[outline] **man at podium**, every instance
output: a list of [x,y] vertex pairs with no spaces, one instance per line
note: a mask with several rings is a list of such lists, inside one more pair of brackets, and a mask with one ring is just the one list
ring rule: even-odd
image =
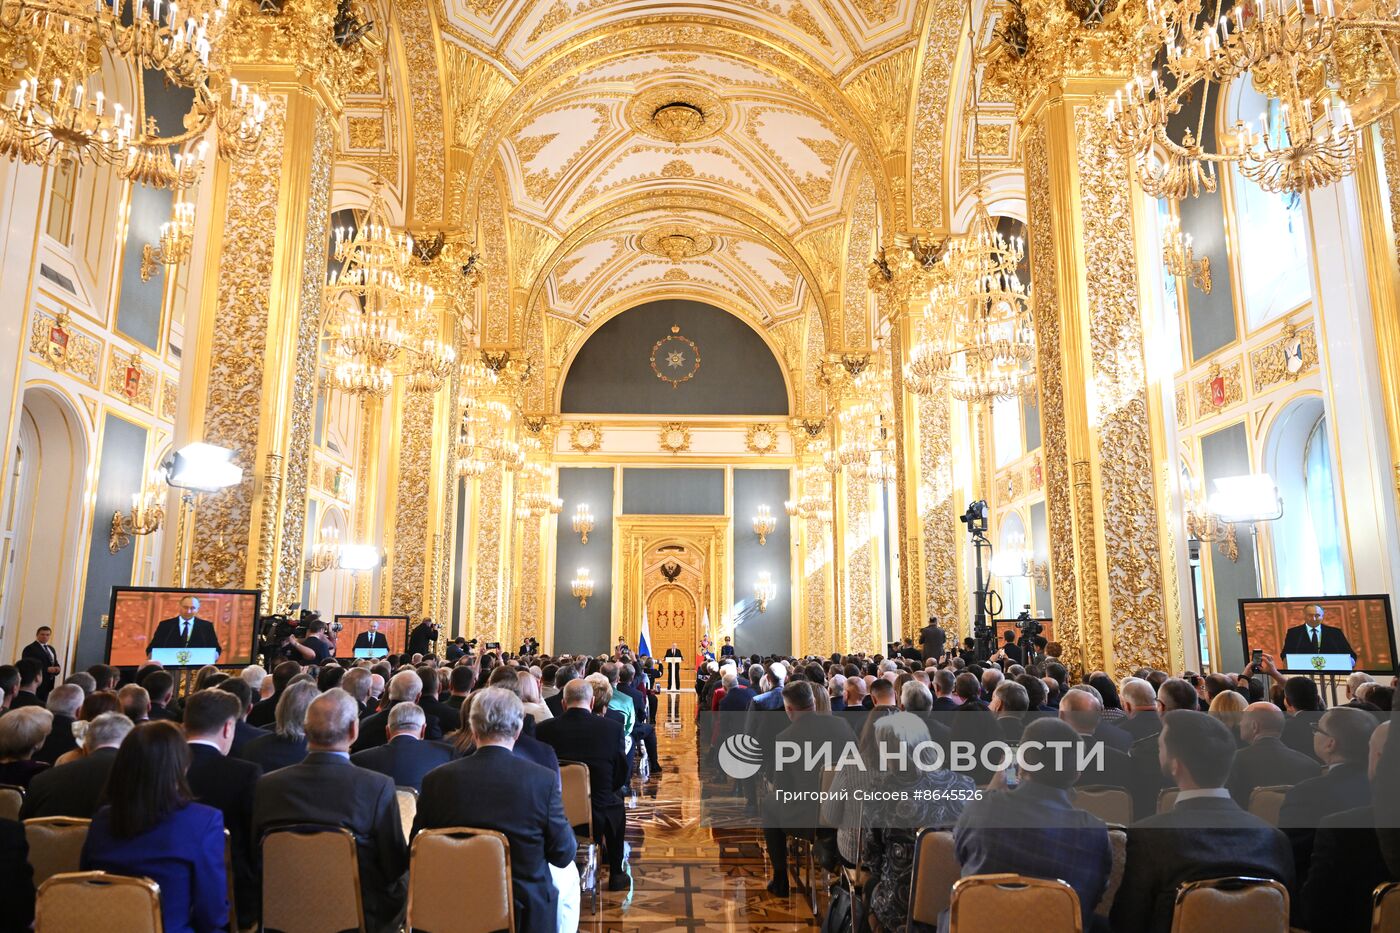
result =
[[1304,623],[1286,629],[1282,652],[1285,657],[1292,655],[1349,655],[1354,663],[1357,656],[1341,628],[1323,623],[1324,611],[1319,605],[1311,604],[1303,609]]
[[215,628],[211,622],[197,617],[200,601],[196,596],[187,596],[180,600],[178,616],[159,621],[146,650],[148,658],[154,649],[213,648],[217,656],[222,654]]
[[680,666],[683,655],[677,644],[673,642],[672,646],[665,651],[664,660],[667,678],[666,683],[666,690],[671,691],[680,690]]
[[387,638],[384,634],[378,631],[379,620],[371,620],[366,631],[362,632],[357,636],[352,649],[372,649],[383,650],[387,655],[389,648]]

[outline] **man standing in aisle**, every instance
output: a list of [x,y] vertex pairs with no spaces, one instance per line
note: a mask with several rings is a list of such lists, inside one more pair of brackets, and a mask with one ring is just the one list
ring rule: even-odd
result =
[[21,658],[32,658],[42,664],[42,678],[37,695],[40,700],[46,700],[56,681],[57,676],[62,672],[54,649],[50,643],[52,632],[50,626],[40,626],[35,632],[35,641],[24,647]]

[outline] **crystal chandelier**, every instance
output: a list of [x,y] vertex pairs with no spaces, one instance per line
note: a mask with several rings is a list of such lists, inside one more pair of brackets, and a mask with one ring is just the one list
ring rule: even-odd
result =
[[860,402],[841,411],[839,417],[842,433],[842,439],[837,449],[837,455],[840,463],[850,477],[856,480],[864,479],[871,459],[875,414],[873,406],[867,402]]
[[[1329,185],[1354,171],[1360,150],[1360,130],[1394,109],[1400,17],[1394,7],[1366,1],[1337,5],[1331,0],[1240,0],[1228,9],[1218,0],[1208,16],[1199,0],[1147,0],[1146,52],[1133,79],[1109,101],[1107,113],[1116,148],[1133,159],[1142,188],[1151,196],[1179,199],[1217,190],[1216,163],[1238,163],[1241,172],[1266,191],[1300,193]],[[1256,126],[1239,118],[1211,150],[1204,145],[1212,134],[1206,124],[1213,86],[1217,107],[1230,83],[1248,78],[1270,104]]]
[[[96,0],[87,4],[65,0],[0,0],[0,35],[5,36],[5,56],[0,68],[0,154],[26,163],[53,164],[63,161],[115,165],[121,178],[155,187],[186,188],[198,180],[205,155],[202,141],[192,152],[179,151],[213,127],[220,156],[233,157],[249,154],[259,142],[267,105],[261,96],[232,80],[210,55],[230,24],[228,0],[188,0],[186,6],[160,0]],[[193,103],[177,136],[162,137],[155,123],[95,89],[105,58],[126,64],[135,74],[155,70],[170,84],[193,90]]]
[[463,478],[475,478],[484,475],[489,466],[477,441],[479,430],[489,428],[483,410],[484,394],[494,388],[497,382],[497,374],[476,357],[458,367],[458,402],[461,412],[457,458],[457,473]]

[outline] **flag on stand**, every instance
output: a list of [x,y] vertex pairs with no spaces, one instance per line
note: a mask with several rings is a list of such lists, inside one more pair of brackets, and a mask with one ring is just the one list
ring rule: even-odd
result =
[[646,609],[644,606],[642,617],[638,645],[638,656],[651,656],[649,622]]

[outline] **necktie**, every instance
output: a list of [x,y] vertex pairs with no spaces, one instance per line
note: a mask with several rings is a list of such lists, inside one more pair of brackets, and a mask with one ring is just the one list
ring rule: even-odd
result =
[[1312,641],[1315,652],[1321,652],[1320,643],[1320,631],[1316,628],[1311,628],[1310,630],[1312,634]]
[[181,638],[187,645],[189,638],[189,621],[182,621]]

